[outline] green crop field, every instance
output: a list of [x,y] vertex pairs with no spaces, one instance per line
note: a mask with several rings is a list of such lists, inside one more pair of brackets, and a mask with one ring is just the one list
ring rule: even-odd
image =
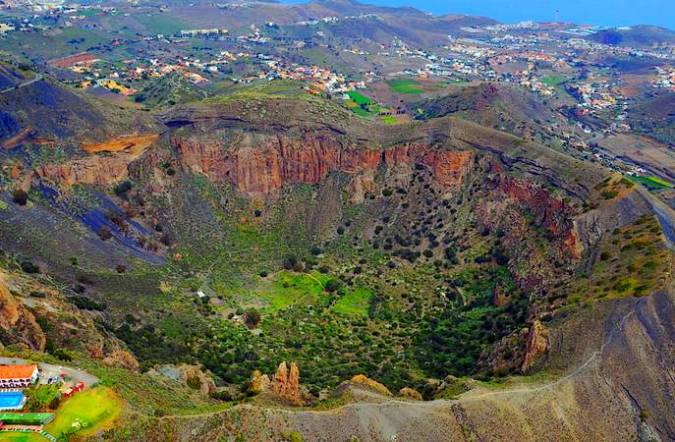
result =
[[356,91],[349,91],[348,94],[352,101],[356,103],[358,105],[364,104],[365,105],[369,105],[374,103],[372,99]]
[[673,187],[673,185],[667,181],[658,177],[654,176],[631,176],[630,179],[643,185],[650,190],[654,190],[669,189]]
[[424,92],[420,85],[416,80],[408,79],[396,79],[388,82],[390,89],[394,92],[401,94],[414,94],[412,95],[421,94]]
[[44,428],[57,438],[76,434],[79,438],[94,434],[99,431],[110,427],[120,415],[123,404],[114,391],[106,387],[96,387],[76,394],[71,398],[63,402],[56,412],[56,418]]

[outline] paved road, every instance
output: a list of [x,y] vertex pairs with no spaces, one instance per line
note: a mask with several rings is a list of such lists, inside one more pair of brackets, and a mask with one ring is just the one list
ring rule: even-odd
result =
[[643,198],[648,202],[654,211],[661,226],[667,241],[668,246],[673,250],[675,247],[675,211],[665,203],[642,186],[638,186],[638,191]]
[[[44,383],[51,376],[57,376],[63,373],[74,382],[83,382],[85,386],[89,387],[98,382],[98,378],[82,370],[70,367],[50,364],[39,362],[38,366],[43,373],[41,380]],[[29,364],[31,361],[19,358],[4,357],[0,357],[0,365],[21,364]]]
[[43,79],[43,75],[39,74],[37,74],[33,79],[23,82],[18,85],[2,90],[0,90],[0,93],[3,94],[16,90],[29,86]]

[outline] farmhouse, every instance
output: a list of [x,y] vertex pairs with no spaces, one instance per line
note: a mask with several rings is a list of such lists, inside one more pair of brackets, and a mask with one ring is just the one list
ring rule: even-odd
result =
[[37,381],[39,374],[37,365],[33,364],[28,365],[0,365],[0,389],[15,388],[24,388],[28,387]]

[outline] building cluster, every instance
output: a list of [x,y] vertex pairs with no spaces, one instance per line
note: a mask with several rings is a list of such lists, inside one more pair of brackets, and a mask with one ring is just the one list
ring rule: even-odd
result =
[[324,93],[335,95],[342,95],[359,88],[366,88],[365,81],[351,81],[346,79],[344,75],[334,72],[327,68],[314,65],[312,66],[305,66],[295,63],[289,64],[278,59],[274,59],[265,62],[269,70],[265,75],[270,80],[277,78],[294,80],[308,82],[308,90],[314,94]]
[[675,67],[670,66],[663,68],[658,66],[655,68],[656,72],[656,79],[652,83],[655,88],[659,88],[666,89],[672,92],[675,92]]

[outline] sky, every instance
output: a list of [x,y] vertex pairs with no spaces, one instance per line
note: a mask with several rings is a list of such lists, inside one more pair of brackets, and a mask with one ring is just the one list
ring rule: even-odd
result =
[[[524,20],[545,21],[566,21],[582,24],[590,24],[604,26],[625,26],[639,24],[646,24],[662,26],[675,30],[675,0],[358,0],[364,3],[376,4],[386,6],[413,6],[419,9],[436,14],[459,13],[486,16],[502,22],[515,22]],[[286,0],[295,3],[303,2],[299,0]]]

